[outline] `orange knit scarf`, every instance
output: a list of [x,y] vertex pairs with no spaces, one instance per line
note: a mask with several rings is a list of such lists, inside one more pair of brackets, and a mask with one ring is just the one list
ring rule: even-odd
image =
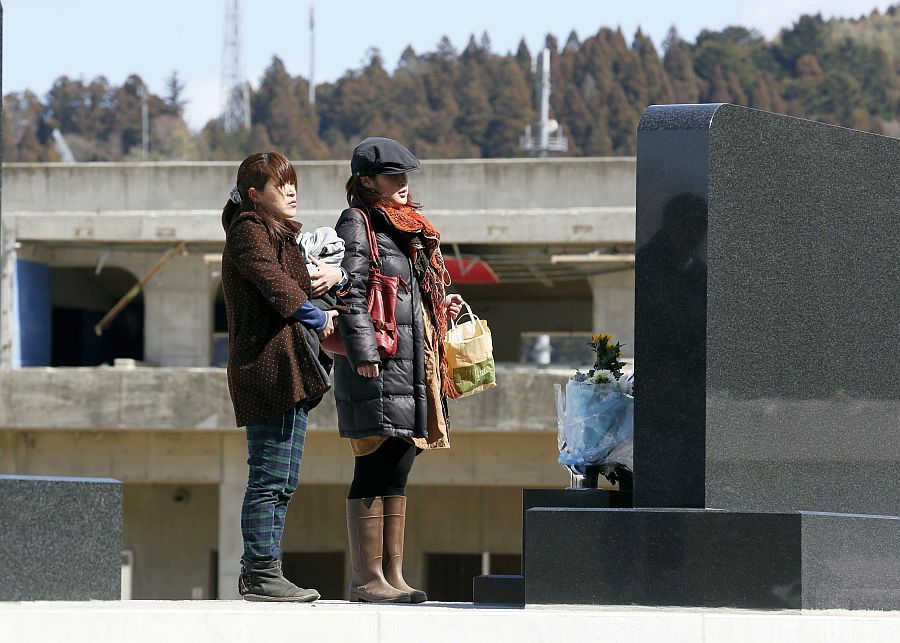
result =
[[410,205],[399,205],[381,202],[377,206],[385,213],[393,227],[401,231],[420,234],[428,260],[429,268],[418,280],[421,288],[426,295],[425,299],[430,305],[436,332],[436,351],[439,357],[439,370],[441,378],[441,391],[446,396],[456,398],[458,395],[450,380],[443,342],[447,329],[447,317],[444,304],[446,279],[448,275],[440,249],[440,234],[424,216]]

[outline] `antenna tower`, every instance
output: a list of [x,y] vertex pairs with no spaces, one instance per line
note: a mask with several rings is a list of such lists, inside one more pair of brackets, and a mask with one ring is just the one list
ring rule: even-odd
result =
[[539,56],[534,70],[538,73],[538,86],[540,118],[538,125],[538,137],[533,137],[531,125],[526,125],[525,134],[520,137],[520,148],[541,157],[546,157],[551,152],[568,150],[568,140],[562,133],[560,125],[556,120],[549,117],[549,102],[551,89],[550,68],[550,49],[545,47]]
[[226,0],[226,9],[222,56],[222,76],[220,89],[222,97],[222,125],[227,132],[237,132],[251,126],[250,113],[249,87],[244,77],[242,65],[241,16],[239,0]]

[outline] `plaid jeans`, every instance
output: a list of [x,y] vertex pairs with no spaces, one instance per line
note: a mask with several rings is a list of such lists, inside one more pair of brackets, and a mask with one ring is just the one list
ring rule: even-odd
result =
[[243,560],[257,562],[276,560],[281,554],[280,546],[288,504],[299,483],[299,471],[306,434],[308,415],[308,405],[304,400],[284,412],[273,415],[257,423],[248,424],[246,428],[249,456],[248,460],[249,470],[248,482],[242,507],[241,522],[244,545]]

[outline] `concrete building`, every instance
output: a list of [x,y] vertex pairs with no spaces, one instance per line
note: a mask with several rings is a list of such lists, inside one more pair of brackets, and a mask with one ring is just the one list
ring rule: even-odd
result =
[[[2,264],[0,274],[0,473],[107,476],[125,481],[123,595],[135,598],[236,597],[237,561],[241,554],[240,505],[246,479],[246,446],[242,430],[235,427],[223,367],[228,344],[219,273],[224,235],[218,218],[235,175],[236,163],[169,163],[161,164],[14,164],[3,167]],[[411,478],[406,560],[409,579],[440,600],[470,600],[472,576],[481,572],[508,573],[518,569],[521,527],[520,488],[567,485],[568,476],[556,462],[556,425],[553,386],[590,359],[583,342],[590,331],[613,331],[633,354],[635,161],[631,158],[431,161],[412,180],[412,191],[442,234],[444,254],[459,261],[461,279],[453,286],[493,328],[499,388],[453,404],[452,451],[422,454]],[[353,464],[348,444],[338,437],[333,402],[329,397],[312,414],[299,491],[289,513],[284,542],[286,572],[302,585],[318,587],[325,598],[341,598],[349,576],[343,503]],[[307,229],[333,224],[344,203],[345,162],[300,162],[300,219]],[[169,252],[170,258],[98,337],[94,327]],[[499,283],[467,283],[465,271],[477,257],[488,263]],[[538,336],[551,350],[533,351]]]

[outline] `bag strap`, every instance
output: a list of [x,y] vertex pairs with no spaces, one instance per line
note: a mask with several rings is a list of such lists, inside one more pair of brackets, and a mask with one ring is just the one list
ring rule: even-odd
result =
[[451,328],[456,328],[458,324],[461,319],[468,316],[475,322],[480,321],[480,319],[472,310],[468,303],[464,303],[464,307],[467,311],[462,313],[456,318],[451,320]]
[[366,228],[370,247],[370,260],[373,266],[377,270],[381,270],[381,265],[380,256],[376,238],[371,226],[368,214],[360,208],[353,208],[362,214]]

